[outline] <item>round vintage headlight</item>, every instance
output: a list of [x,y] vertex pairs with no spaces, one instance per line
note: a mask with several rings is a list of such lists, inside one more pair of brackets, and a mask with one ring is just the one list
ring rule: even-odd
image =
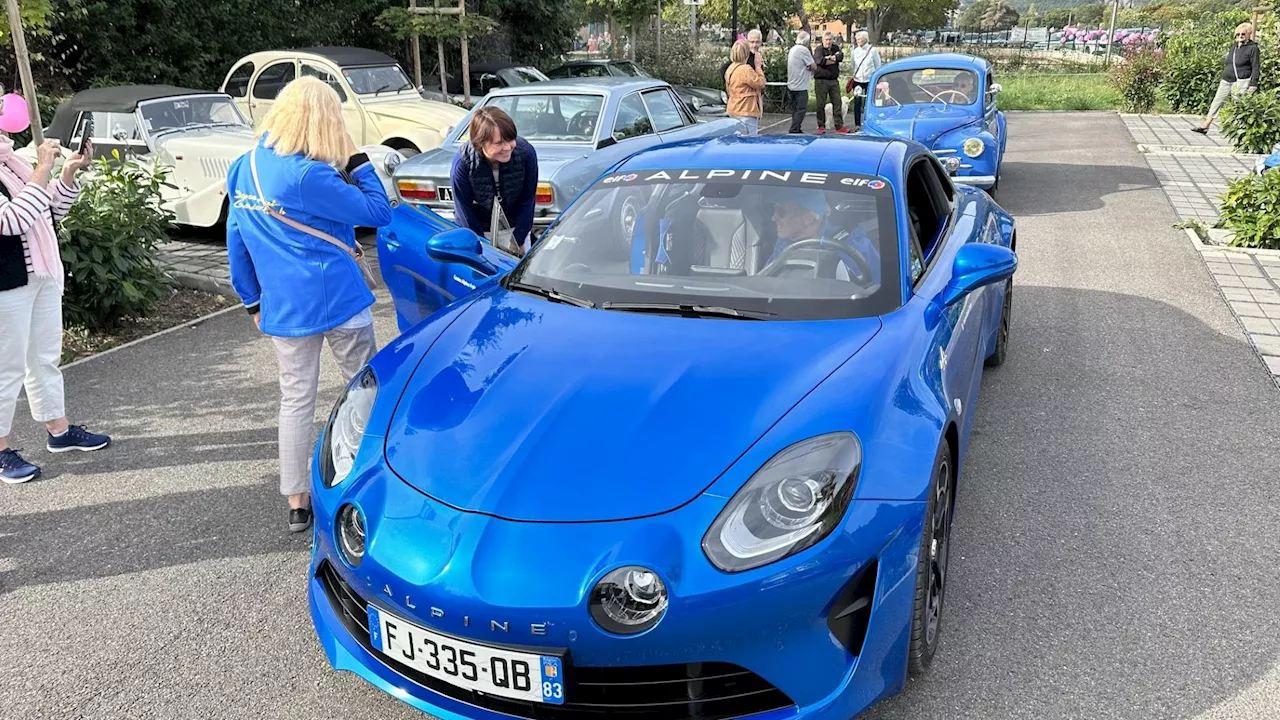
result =
[[721,94],[721,100],[722,104],[728,104],[728,96],[726,92],[725,91],[721,91],[720,96]]
[[948,157],[944,162],[945,166],[949,173],[953,174],[957,172],[961,163],[960,159],[956,157]]
[[336,529],[339,550],[348,564],[354,567],[358,567],[365,553],[365,531],[362,516],[355,506],[350,504],[345,504],[340,509],[337,516]]
[[387,155],[384,161],[384,170],[388,176],[393,176],[395,171],[406,158],[403,154],[396,150],[391,150]]
[[668,604],[668,593],[665,585],[656,573],[646,568],[635,566],[628,566],[611,571],[593,588],[590,599],[590,613],[597,624],[608,632],[624,635],[640,633],[655,626],[663,616]]
[[983,153],[985,146],[982,139],[977,137],[972,137],[965,140],[963,147],[963,151],[965,155],[971,158],[977,158]]

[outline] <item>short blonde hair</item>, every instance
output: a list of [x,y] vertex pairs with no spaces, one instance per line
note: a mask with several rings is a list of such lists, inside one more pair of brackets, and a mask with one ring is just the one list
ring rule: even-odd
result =
[[1235,28],[1235,32],[1238,33],[1243,31],[1246,35],[1246,39],[1254,39],[1254,29],[1252,24],[1248,22],[1243,22]]
[[265,145],[281,155],[303,154],[309,159],[320,161],[336,166],[344,166],[348,160],[347,134],[341,108],[341,100],[334,89],[317,77],[303,76],[289,82],[279,94],[259,127],[258,137],[266,136]]
[[742,41],[736,41],[731,48],[730,59],[733,63],[746,63],[750,54],[750,49],[746,42]]

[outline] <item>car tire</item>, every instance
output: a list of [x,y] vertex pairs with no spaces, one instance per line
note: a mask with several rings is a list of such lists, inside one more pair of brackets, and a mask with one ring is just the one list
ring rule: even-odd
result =
[[1000,322],[997,332],[997,340],[995,349],[985,360],[985,367],[999,367],[1005,362],[1011,322],[1011,308],[1013,288],[1013,282],[1011,277],[1006,283],[1003,301],[1003,305]]
[[915,678],[924,674],[931,664],[939,646],[941,626],[941,617],[945,595],[956,483],[955,466],[949,442],[944,437],[937,451],[930,480],[918,558],[916,585],[908,658],[908,672]]

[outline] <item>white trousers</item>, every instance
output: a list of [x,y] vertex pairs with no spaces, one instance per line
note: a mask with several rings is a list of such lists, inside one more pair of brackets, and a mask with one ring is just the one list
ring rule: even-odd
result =
[[1249,77],[1245,79],[1233,82],[1221,80],[1208,112],[1208,117],[1212,118],[1216,117],[1219,111],[1231,96],[1241,94],[1247,91],[1250,82]]
[[53,279],[31,276],[26,286],[0,292],[0,437],[7,437],[11,432],[18,396],[24,385],[32,418],[41,423],[62,418],[65,414],[65,405],[63,377],[59,367],[62,349],[62,295]]
[[326,339],[339,366],[344,382],[349,381],[376,353],[377,347],[373,324],[351,329],[336,328],[325,333],[301,337],[272,337],[279,363],[281,398],[278,437],[281,470],[279,487],[281,494],[286,496],[310,492],[310,462],[315,446],[315,411],[319,381],[321,352]]

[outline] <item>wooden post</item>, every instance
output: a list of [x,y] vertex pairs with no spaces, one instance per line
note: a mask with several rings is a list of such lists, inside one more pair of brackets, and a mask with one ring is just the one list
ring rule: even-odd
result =
[[18,0],[7,0],[7,6],[11,35],[14,47],[24,94],[28,107],[34,144],[38,146],[44,142],[43,132],[34,83],[30,67],[30,62],[21,20]]
[[1107,49],[1104,61],[1104,67],[1109,67],[1114,41],[1115,28],[1119,4],[1119,0],[1114,0],[1111,14]]
[[[461,66],[462,79],[464,94],[464,101],[469,105],[471,101],[470,90],[469,70],[468,41],[465,31],[463,31],[460,36]],[[465,22],[465,0],[458,0],[459,6],[459,10],[460,22]]]
[[[415,83],[418,87],[422,87],[423,83],[420,50],[420,39],[418,34],[414,33],[411,37],[411,50],[413,57],[413,63]],[[417,0],[409,0],[409,4],[410,12],[413,13],[417,6]],[[444,87],[442,85],[442,92],[446,92]]]
[[[445,99],[448,101],[449,95],[446,82],[446,68],[444,42],[443,38],[437,37],[437,43],[439,70],[441,85],[441,89]],[[433,6],[438,12],[440,0],[433,0]]]

